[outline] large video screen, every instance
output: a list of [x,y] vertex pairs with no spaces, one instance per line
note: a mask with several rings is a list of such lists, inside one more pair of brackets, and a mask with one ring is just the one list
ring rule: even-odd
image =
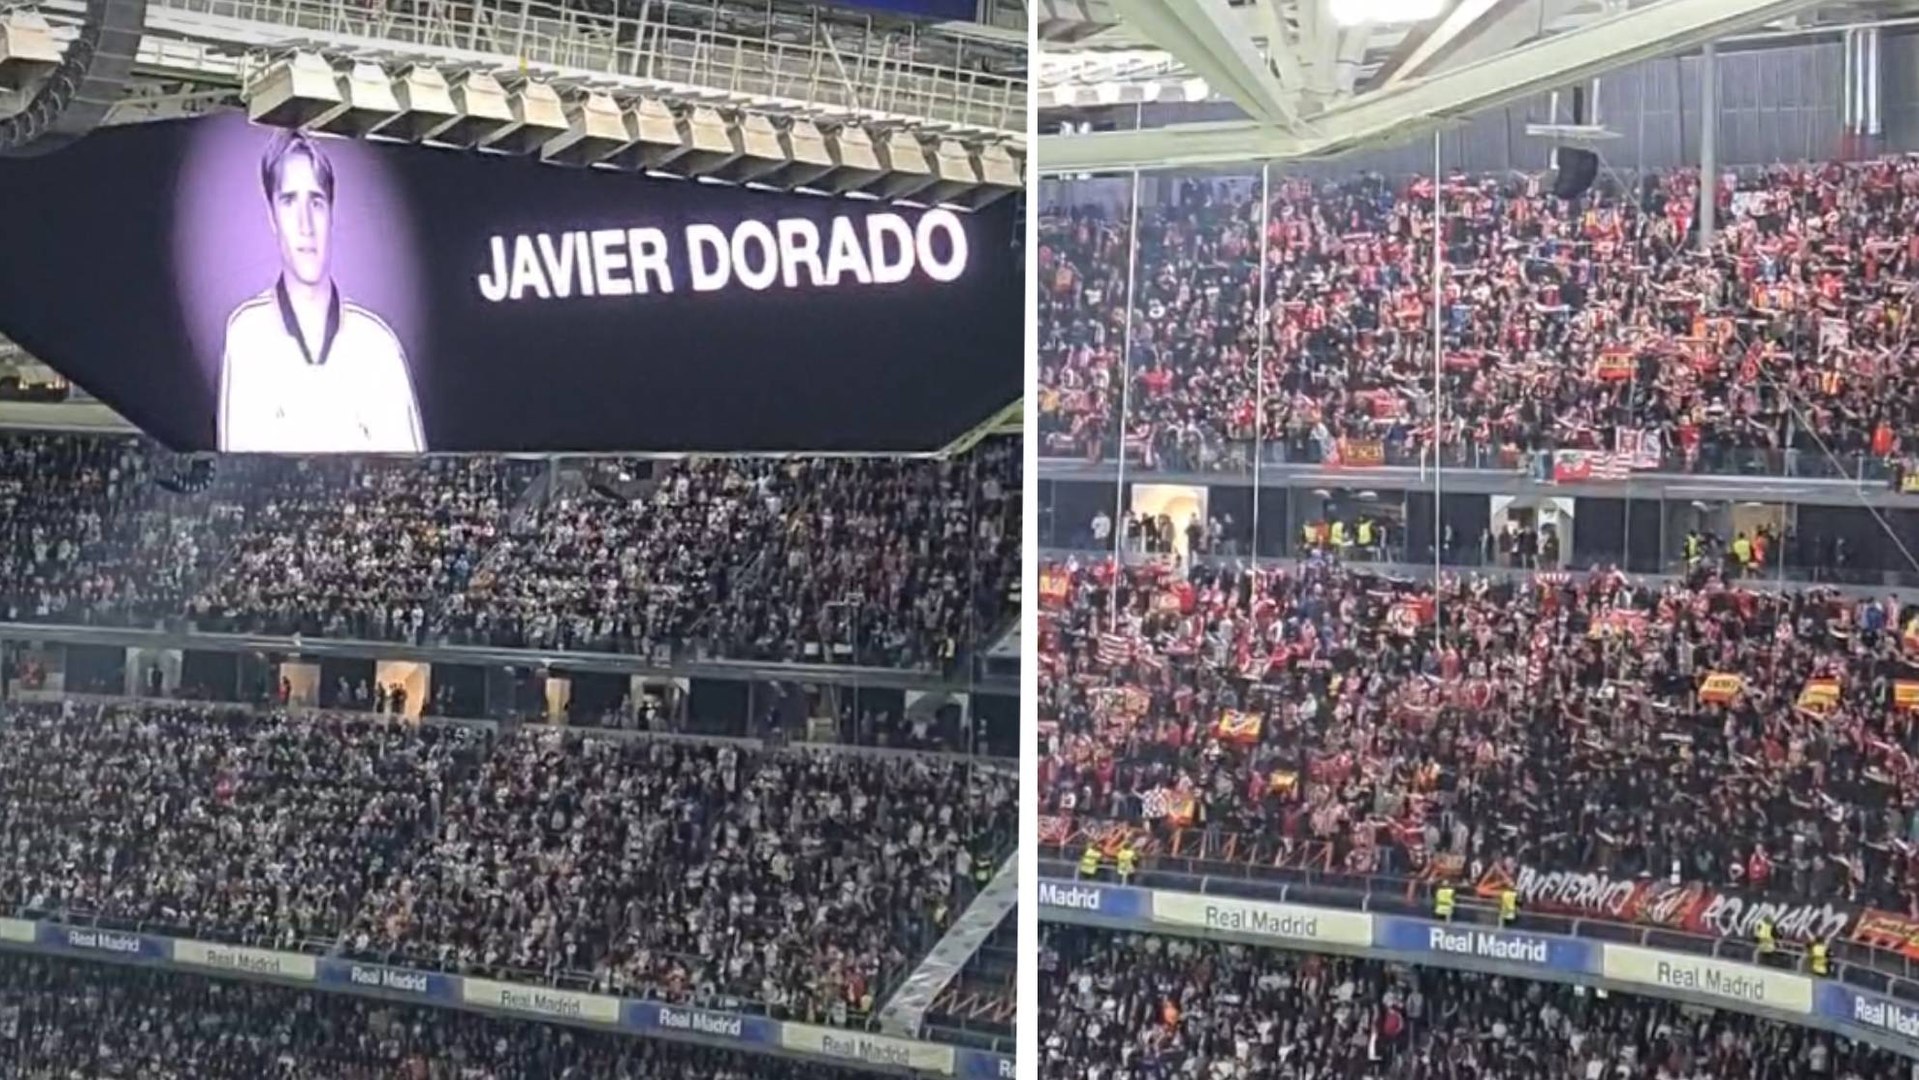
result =
[[1022,377],[1022,286],[1011,205],[973,213],[647,177],[449,150],[301,135],[253,125],[238,114],[107,130],[45,158],[0,161],[0,331],[175,449],[291,453],[539,451],[763,452],[914,451],[942,447],[1017,398]]

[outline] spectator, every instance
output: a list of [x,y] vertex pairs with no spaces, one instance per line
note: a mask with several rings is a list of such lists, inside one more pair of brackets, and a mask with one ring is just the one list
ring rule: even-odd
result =
[[1897,1055],[1813,1029],[1658,999],[1596,993],[1556,983],[1209,942],[1049,925],[1042,936],[1042,1080],[1200,1076],[1216,1080],[1431,1080],[1494,1076],[1515,1080],[1774,1080],[1803,1076],[1871,1080],[1903,1074],[1907,1064]]
[[379,1001],[130,967],[0,953],[0,1066],[9,1080],[67,1080],[74,1077],[138,1077],[142,1080],[548,1080],[855,1080],[870,1074],[764,1056]]
[[529,730],[503,742],[479,772],[444,804],[437,841],[417,859],[401,864],[369,895],[347,945],[352,953],[407,963],[546,980],[564,973],[586,973],[607,992],[710,1004],[759,1001],[784,1017],[853,1023],[870,1013],[883,985],[930,946],[961,908],[953,855],[986,835],[1011,841],[1017,781],[996,771],[930,759],[882,758],[807,752],[760,754],[723,745],[623,740],[569,731]]
[[161,463],[146,445],[128,438],[0,432],[0,618],[16,621],[149,622],[182,612],[197,577],[210,571],[234,516],[225,508],[205,506],[179,514],[152,486]]
[[529,470],[494,458],[431,458],[416,462],[319,459],[284,464],[290,472],[247,516],[247,524],[227,563],[192,602],[189,613],[202,628],[420,642],[427,634],[430,615],[444,599],[465,589],[505,524],[506,515],[530,478]]
[[[1201,567],[1184,577],[1162,567],[1073,567],[1069,600],[1041,634],[1040,718],[1047,737],[1041,769],[1042,814],[1174,828],[1190,825],[1236,833],[1268,852],[1307,854],[1353,873],[1418,873],[1438,858],[1471,874],[1512,861],[1539,869],[1682,877],[1789,899],[1850,902],[1906,911],[1919,896],[1919,774],[1913,712],[1891,706],[1897,683],[1907,680],[1909,610],[1814,589],[1786,594],[1748,592],[1704,569],[1682,583],[1646,589],[1615,573],[1530,580],[1444,579],[1438,589],[1317,562],[1270,572]],[[1730,694],[1701,689],[1710,672],[1741,680]],[[1776,867],[1764,881],[1750,880],[1755,861]]]
[[[1919,205],[1919,161],[1905,157],[1854,163],[1773,167],[1740,177],[1721,196],[1722,224],[1704,261],[1691,252],[1697,173],[1669,172],[1628,190],[1603,182],[1579,201],[1555,200],[1536,178],[1447,176],[1439,187],[1446,227],[1441,453],[1452,463],[1518,469],[1529,452],[1566,448],[1616,451],[1647,437],[1667,469],[1855,475],[1868,462],[1878,471],[1910,451],[1901,434],[1919,426],[1919,381],[1900,359],[1905,331],[1919,312],[1919,243],[1905,226]],[[1136,242],[1100,209],[1081,207],[1054,213],[1041,222],[1040,435],[1044,454],[1113,460],[1123,447],[1135,468],[1247,471],[1257,437],[1270,459],[1317,463],[1427,460],[1432,456],[1433,179],[1362,176],[1327,182],[1275,176],[1266,206],[1243,185],[1197,179],[1175,184],[1169,202],[1140,207]],[[1133,311],[1130,369],[1121,370],[1122,328]],[[1258,339],[1263,297],[1271,329],[1266,350]],[[1127,296],[1128,251],[1138,252],[1133,296]]]
[[79,705],[8,707],[0,733],[0,909],[168,930],[194,936],[282,947],[339,936],[379,867],[408,861],[431,833],[433,816],[453,774],[484,753],[484,740],[465,729],[404,726],[328,717],[297,719],[185,704]]
[[651,653],[683,646],[706,657],[923,668],[949,668],[967,644],[999,628],[1019,564],[1020,453],[1017,440],[993,440],[963,459],[945,462],[722,460],[677,462],[659,467],[649,495],[619,503],[586,495],[554,499],[501,544],[472,588],[449,599],[443,621],[452,636],[500,645]]
[[86,707],[70,703],[8,707],[0,718],[0,913],[79,920],[293,950],[340,948],[353,955],[537,982],[592,982],[610,993],[727,1007],[763,1007],[782,1017],[860,1026],[888,988],[924,954],[972,896],[971,857],[998,864],[1014,835],[1016,778],[998,768],[927,756],[755,750],[731,744],[630,739],[543,728],[523,729],[494,743],[471,729],[359,717],[303,716],[173,702]]
[[639,652],[650,656],[873,665],[951,672],[975,645],[1004,631],[1019,568],[1020,441],[989,439],[966,455],[945,461],[719,459],[648,463],[652,477],[616,500],[575,481],[534,488],[532,464],[487,457],[387,460],[227,458],[207,485],[187,494],[161,494],[162,455],[137,440],[34,435],[0,437],[0,526],[9,545],[0,560],[0,616],[16,620],[150,623],[185,617],[204,630],[424,642],[445,638],[511,647]]

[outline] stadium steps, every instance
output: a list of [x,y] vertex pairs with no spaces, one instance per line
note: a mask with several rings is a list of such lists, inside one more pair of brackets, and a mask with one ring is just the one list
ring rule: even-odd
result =
[[924,1029],[927,1036],[939,1041],[1001,1051],[1010,1049],[1014,1032],[1018,963],[1017,940],[1017,907],[1007,913],[993,933],[968,962],[953,984],[939,995],[928,1014]]
[[888,997],[878,1012],[881,1030],[897,1037],[916,1038],[920,1034],[933,1005],[1006,921],[1016,906],[1019,893],[1016,848],[1001,861],[998,871],[961,914],[931,951]]

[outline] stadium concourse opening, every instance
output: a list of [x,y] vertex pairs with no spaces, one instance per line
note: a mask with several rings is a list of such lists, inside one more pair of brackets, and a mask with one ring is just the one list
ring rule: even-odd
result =
[[1039,414],[1042,1076],[1685,1078],[1905,1077],[1919,1058],[1919,404],[1919,40],[1904,9],[1796,4],[1178,4],[1147,1],[1050,9],[1041,61]]
[[[0,1076],[8,1080],[848,1080],[881,1075],[965,1080],[1013,1077],[1020,683],[1003,661],[1020,615],[1023,521],[1022,373],[1024,37],[994,25],[754,2],[386,4],[378,14],[318,0],[218,6],[151,0],[144,25],[98,46],[139,50],[135,73],[78,103],[112,116],[99,132],[0,159],[7,255],[0,263],[0,819]],[[45,117],[3,123],[14,107],[63,94],[97,36],[71,9],[0,10],[0,144]]]

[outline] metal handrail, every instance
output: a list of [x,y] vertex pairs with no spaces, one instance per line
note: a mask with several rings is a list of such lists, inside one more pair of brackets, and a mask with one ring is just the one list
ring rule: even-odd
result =
[[[1143,887],[1228,897],[1344,908],[1371,913],[1427,918],[1433,915],[1433,892],[1438,883],[1388,875],[1340,873],[1307,866],[1270,866],[1220,862],[1146,853],[1131,883]],[[1785,942],[1769,957],[1761,954],[1755,942],[1600,917],[1574,916],[1523,910],[1507,928],[1694,954],[1776,967],[1788,962],[1797,970],[1807,967],[1805,950]],[[1919,1003],[1919,964],[1900,953],[1864,943],[1842,940],[1828,943],[1834,979]],[[1040,878],[1073,879],[1078,862],[1069,849],[1056,844],[1039,847]],[[1455,900],[1455,922],[1501,926],[1496,906],[1476,900],[1469,889]]]

